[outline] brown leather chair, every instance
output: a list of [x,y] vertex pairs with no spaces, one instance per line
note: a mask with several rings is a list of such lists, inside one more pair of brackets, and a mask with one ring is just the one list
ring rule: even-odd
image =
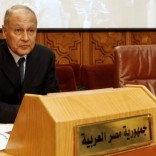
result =
[[114,86],[114,65],[112,64],[90,64],[88,65],[82,65],[81,68],[81,85],[83,89],[92,89],[109,88],[113,88]]
[[81,85],[80,82],[80,64],[75,63],[71,63],[69,64],[58,64],[56,65],[57,67],[62,66],[62,67],[65,66],[71,66],[73,70],[75,78],[76,86],[78,90]]
[[73,68],[70,66],[65,65],[67,66],[60,66],[56,65],[56,73],[60,89],[61,92],[75,91],[77,90],[75,78]]
[[114,73],[115,71],[114,77],[115,75],[114,81],[115,79],[115,87],[123,87],[127,84],[132,84],[143,85],[147,87],[155,96],[156,94],[156,45],[128,45],[124,46],[119,46],[115,47],[114,56],[115,62]]

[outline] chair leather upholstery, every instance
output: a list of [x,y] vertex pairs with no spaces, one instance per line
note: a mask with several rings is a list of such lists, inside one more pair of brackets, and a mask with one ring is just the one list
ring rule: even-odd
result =
[[61,93],[62,92],[75,91],[77,90],[75,78],[73,68],[70,66],[65,65],[67,66],[60,66],[56,65],[56,74],[58,81]]
[[81,85],[82,85],[84,89],[92,89],[109,88],[113,88],[114,86],[114,64],[89,64],[87,65],[82,65],[81,68]]
[[125,46],[119,46],[115,47],[114,56],[115,62],[114,73],[115,87],[123,87],[127,84],[134,84],[143,85],[147,87],[155,96],[156,94],[156,45],[127,45]]
[[75,80],[77,89],[81,86],[80,81],[80,64],[75,63],[71,63],[69,64],[59,64],[55,65],[58,67],[62,66],[60,67],[67,66],[71,66],[73,69]]

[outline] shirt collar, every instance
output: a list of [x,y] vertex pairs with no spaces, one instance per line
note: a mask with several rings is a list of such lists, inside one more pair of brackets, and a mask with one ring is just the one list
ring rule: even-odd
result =
[[[14,59],[17,64],[18,61],[21,57],[16,54],[8,47],[10,52]],[[25,56],[21,56],[25,58],[26,61],[26,55],[23,55]]]

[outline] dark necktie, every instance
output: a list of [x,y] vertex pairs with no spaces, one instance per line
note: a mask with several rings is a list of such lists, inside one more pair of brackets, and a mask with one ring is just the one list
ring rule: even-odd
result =
[[25,58],[23,57],[21,58],[20,58],[18,62],[20,75],[21,77],[21,85],[23,83],[24,77],[24,66]]

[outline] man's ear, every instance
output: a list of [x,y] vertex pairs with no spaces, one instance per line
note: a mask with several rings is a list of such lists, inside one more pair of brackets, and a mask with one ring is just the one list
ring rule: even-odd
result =
[[3,25],[2,26],[2,30],[3,38],[6,39],[7,32],[7,28]]

